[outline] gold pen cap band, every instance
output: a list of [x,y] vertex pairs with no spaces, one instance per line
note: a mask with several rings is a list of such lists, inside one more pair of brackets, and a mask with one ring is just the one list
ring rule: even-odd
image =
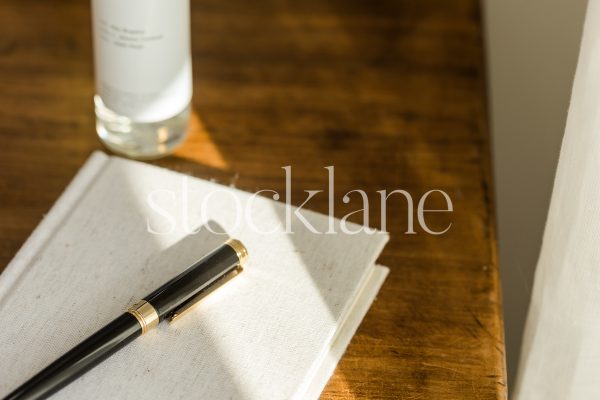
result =
[[142,334],[144,334],[150,330],[158,325],[159,321],[159,317],[157,312],[153,306],[145,300],[141,300],[130,307],[127,311],[135,317],[138,321],[142,329]]
[[236,253],[240,262],[240,266],[244,267],[247,261],[248,257],[248,252],[246,248],[239,240],[235,239],[231,239],[227,240],[226,244],[232,248]]

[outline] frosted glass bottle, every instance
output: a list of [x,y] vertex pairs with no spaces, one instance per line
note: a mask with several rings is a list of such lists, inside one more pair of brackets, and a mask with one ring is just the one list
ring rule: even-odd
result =
[[172,152],[184,139],[187,132],[192,92],[192,69],[191,65],[189,0],[92,0],[92,11],[96,88],[95,102],[96,128],[99,137],[109,149],[132,158],[145,159],[159,158]]

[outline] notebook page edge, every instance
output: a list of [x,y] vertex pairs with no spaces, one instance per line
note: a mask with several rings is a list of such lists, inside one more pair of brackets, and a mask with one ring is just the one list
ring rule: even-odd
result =
[[324,356],[319,359],[320,364],[316,366],[312,375],[299,391],[294,395],[293,399],[318,399],[332,375],[340,360],[374,301],[390,271],[388,267],[377,265],[373,265],[369,277],[352,303],[352,306],[342,322],[333,340],[329,345]]
[[327,341],[323,344],[323,348],[315,360],[308,372],[306,381],[304,385],[314,379],[314,375],[327,356],[331,347],[335,342],[341,333],[342,328],[346,322],[351,316],[355,309],[356,305],[362,294],[366,289],[375,273],[376,261],[381,254],[385,246],[389,240],[389,233],[380,232],[378,246],[373,253],[371,259],[365,264],[370,266],[365,269],[361,277],[355,286],[345,305],[340,314],[338,319],[335,323],[335,329],[331,334]]

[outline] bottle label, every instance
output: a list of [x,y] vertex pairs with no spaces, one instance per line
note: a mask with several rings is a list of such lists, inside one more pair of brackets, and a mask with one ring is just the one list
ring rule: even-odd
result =
[[192,75],[190,45],[190,29],[189,0],[92,0],[92,12],[95,64],[96,90],[106,107],[117,114],[124,116],[138,122],[152,122],[165,120],[178,114],[188,105],[192,94]]

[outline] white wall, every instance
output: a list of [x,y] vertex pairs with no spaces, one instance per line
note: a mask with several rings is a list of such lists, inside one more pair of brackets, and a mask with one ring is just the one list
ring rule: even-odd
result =
[[488,84],[495,177],[500,266],[502,280],[509,386],[514,382],[522,334],[539,250],[566,118],[572,82],[575,70],[586,0],[483,0],[488,70]]

